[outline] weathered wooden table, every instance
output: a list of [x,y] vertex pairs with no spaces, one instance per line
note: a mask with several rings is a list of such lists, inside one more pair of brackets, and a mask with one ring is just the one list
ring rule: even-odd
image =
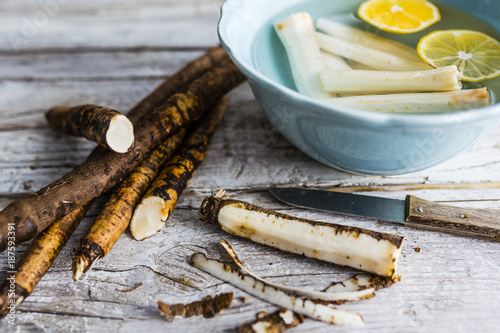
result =
[[[98,199],[49,271],[29,298],[17,309],[14,327],[5,320],[0,322],[0,331],[17,332],[169,331],[198,332],[234,331],[237,326],[252,320],[259,311],[274,311],[274,306],[249,296],[229,285],[189,266],[186,259],[195,251],[203,251],[215,258],[223,256],[218,240],[223,237],[233,245],[243,261],[256,272],[274,281],[318,290],[357,273],[353,270],[285,253],[225,234],[213,226],[199,223],[197,211],[203,197],[224,187],[230,196],[301,217],[363,227],[405,236],[405,243],[397,272],[403,279],[390,288],[379,291],[373,299],[343,304],[341,308],[358,312],[365,318],[365,326],[357,329],[328,326],[318,321],[308,320],[293,330],[297,332],[495,332],[500,328],[500,243],[408,228],[400,225],[288,207],[273,199],[265,190],[270,184],[287,183],[314,187],[387,185],[369,193],[401,199],[408,193],[427,199],[456,205],[500,209],[500,128],[458,157],[425,171],[397,177],[368,177],[343,173],[317,163],[293,147],[271,125],[254,99],[246,83],[229,94],[229,109],[212,142],[208,157],[188,186],[167,225],[158,235],[141,242],[134,241],[128,231],[123,235],[109,254],[78,282],[71,280],[71,253],[105,202],[105,198]],[[44,118],[44,111],[55,105],[94,103],[126,111],[184,64],[218,43],[216,29],[221,1],[181,0],[76,1],[62,0],[2,0],[0,7],[0,209],[16,198],[34,191],[55,180],[83,161],[95,146],[84,139],[66,136],[49,127]],[[231,307],[213,319],[193,318],[166,322],[157,311],[157,299],[169,303],[185,303],[226,291],[235,291],[235,299]],[[4,252],[0,255],[1,279],[5,278],[7,257]],[[477,183],[473,188],[459,189],[461,183]],[[27,247],[26,243],[17,246],[16,257]],[[141,283],[134,291],[123,292]]]

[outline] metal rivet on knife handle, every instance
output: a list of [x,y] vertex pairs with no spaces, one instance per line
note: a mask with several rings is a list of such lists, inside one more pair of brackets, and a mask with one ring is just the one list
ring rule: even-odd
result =
[[409,195],[406,198],[406,222],[424,228],[439,228],[444,231],[448,230],[454,233],[463,234],[475,234],[479,236],[490,237],[500,240],[500,224],[498,221],[500,214],[500,210],[488,209],[467,208],[467,214],[462,213],[457,216],[457,211],[463,210],[463,208],[440,204]]

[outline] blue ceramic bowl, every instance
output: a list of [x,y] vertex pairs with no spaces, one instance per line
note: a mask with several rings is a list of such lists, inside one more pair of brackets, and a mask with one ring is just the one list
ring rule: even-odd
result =
[[[464,151],[497,125],[500,119],[500,79],[489,80],[472,86],[487,86],[492,93],[493,103],[490,107],[460,112],[442,114],[394,114],[365,111],[332,105],[315,100],[298,93],[295,89],[285,51],[274,31],[272,24],[294,12],[303,11],[309,12],[314,18],[337,15],[353,17],[362,0],[339,1],[325,0],[227,0],[222,7],[218,30],[220,41],[238,67],[246,77],[258,102],[270,120],[283,135],[298,148],[316,160],[334,168],[354,173],[381,175],[393,175],[414,172],[436,165]],[[479,25],[484,31],[498,38],[500,29],[500,0],[442,0],[433,2],[441,9],[443,20],[418,34],[390,36],[415,47],[420,37],[432,30],[469,28],[476,30]]]

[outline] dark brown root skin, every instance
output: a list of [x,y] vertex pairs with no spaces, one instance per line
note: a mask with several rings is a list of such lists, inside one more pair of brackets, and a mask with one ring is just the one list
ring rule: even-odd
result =
[[0,251],[4,251],[7,245],[8,224],[14,221],[16,230],[16,243],[32,238],[38,232],[44,229],[53,222],[112,188],[118,183],[157,145],[199,119],[203,112],[232,89],[246,80],[233,63],[225,61],[191,83],[184,93],[175,94],[165,103],[150,114],[140,122],[141,126],[137,127],[135,146],[128,153],[120,154],[101,150],[97,153],[92,155],[81,165],[55,182],[43,188],[34,195],[27,196],[13,202],[0,213]]
[[393,275],[392,277],[388,277],[376,276],[374,275],[370,281],[370,286],[378,290],[382,289],[387,288],[400,281],[402,276],[398,275]]
[[72,265],[73,267],[73,271],[75,271],[75,266],[78,260],[82,260],[85,264],[82,274],[88,271],[98,259],[104,256],[104,251],[99,245],[88,239],[84,238],[81,242],[80,246],[73,254],[73,261]]
[[164,206],[168,208],[170,216],[175,206],[177,201],[193,176],[196,170],[202,163],[205,158],[211,139],[225,112],[227,105],[227,101],[223,98],[219,103],[210,110],[196,123],[194,128],[184,144],[180,152],[169,161],[167,163],[144,197],[153,196],[157,196],[163,198],[166,202]]
[[186,135],[187,131],[183,130],[153,150],[120,184],[111,196],[96,219],[88,232],[81,241],[80,247],[74,251],[73,272],[82,268],[77,265],[80,260],[83,264],[83,273],[88,272],[97,260],[107,255],[115,243],[120,237],[129,225],[134,209],[141,199],[150,184],[158,173],[162,165],[177,151]]
[[135,124],[147,113],[151,111],[165,102],[165,100],[176,92],[183,89],[192,81],[206,72],[220,62],[229,59],[229,57],[227,53],[220,45],[209,50],[202,56],[189,63],[183,68],[159,86],[154,91],[135,106],[127,115],[130,121]]
[[22,301],[30,295],[38,283],[50,267],[63,247],[82,219],[90,205],[89,203],[76,210],[70,214],[52,224],[50,227],[40,233],[29,245],[21,257],[12,273],[8,273],[7,277],[0,288],[0,317],[8,313],[14,306],[18,306]]
[[110,123],[113,118],[121,113],[113,109],[91,104],[84,105],[73,107],[56,107],[48,111],[46,115],[49,124],[69,134],[76,136],[82,136],[92,141],[102,144],[106,144],[106,133]]
[[205,297],[202,301],[197,301],[187,304],[176,304],[170,305],[161,301],[157,301],[160,313],[168,320],[171,321],[176,317],[183,317],[185,318],[202,315],[206,318],[213,318],[218,313],[228,308],[233,300],[233,293],[223,293],[225,294],[220,294],[213,297],[209,295]]
[[[225,60],[229,60],[229,56],[220,45],[210,50],[205,54],[199,58],[192,61],[158,87],[154,91],[135,106],[127,115],[131,122],[136,125],[140,119],[153,110],[161,105],[170,96],[176,92],[184,88],[195,79],[213,67],[218,63]],[[112,188],[114,185],[103,188],[94,188],[93,190],[89,188],[90,192],[86,192],[81,195],[76,202],[69,202],[63,205],[60,200],[56,202],[58,206],[53,210],[59,213],[52,216],[50,212],[43,209],[40,213],[29,213],[24,219],[15,214],[6,221],[2,220],[1,216],[4,212],[0,212],[0,252],[4,251],[7,243],[8,223],[12,222],[15,223],[16,233],[16,244],[30,239],[45,227],[37,227],[34,220],[37,216],[49,218],[49,222],[43,222],[44,226],[49,224],[57,219],[96,197]],[[95,183],[102,184],[108,180],[95,176],[93,177],[86,172],[85,167],[77,167],[69,174],[57,181],[43,188],[36,193],[30,194],[25,197],[27,204],[36,204],[35,201],[43,201],[38,196],[54,188],[66,183],[70,174],[80,174],[84,184],[89,179],[98,179]],[[90,155],[87,161],[98,160],[104,149],[98,146]],[[42,202],[38,205],[43,208],[45,204],[54,205],[54,203],[47,202]],[[17,209],[13,207],[12,211],[22,210],[22,207]],[[11,205],[17,205],[14,201]],[[6,213],[7,216],[12,213]]]

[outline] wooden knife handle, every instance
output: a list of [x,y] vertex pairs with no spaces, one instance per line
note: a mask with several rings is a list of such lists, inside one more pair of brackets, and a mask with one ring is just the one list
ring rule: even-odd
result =
[[500,210],[488,209],[466,208],[452,206],[440,204],[409,195],[406,198],[406,222],[420,227],[433,229],[438,228],[443,231],[467,235],[474,234],[477,236],[482,236],[500,241]]

